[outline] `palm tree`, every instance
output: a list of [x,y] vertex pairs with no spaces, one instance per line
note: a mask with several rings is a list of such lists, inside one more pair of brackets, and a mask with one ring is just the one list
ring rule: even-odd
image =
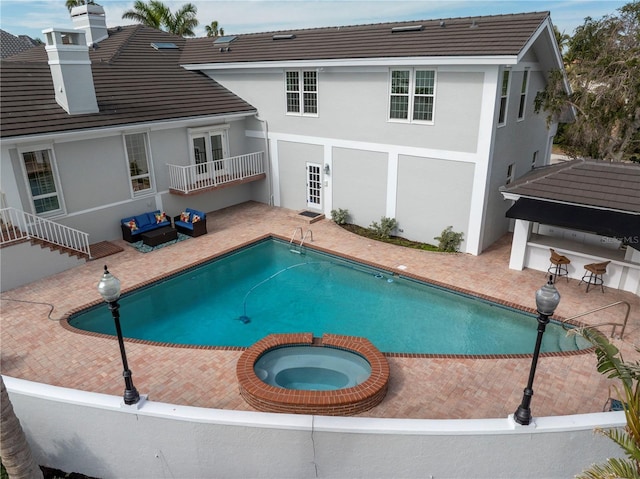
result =
[[556,25],[554,25],[554,33],[558,47],[562,55],[569,42],[568,41],[571,39],[571,36],[560,31]]
[[224,36],[224,29],[220,27],[219,29],[218,25],[218,21],[213,20],[210,25],[206,25],[205,28],[207,35],[207,37],[213,37]]
[[10,478],[42,478],[43,474],[31,455],[31,451],[19,421],[15,414],[4,383],[0,375],[0,403],[1,407],[0,418],[0,458]]
[[70,13],[72,9],[77,6],[86,5],[97,5],[94,0],[66,0],[66,7]]
[[184,4],[174,15],[170,10],[162,1],[156,0],[150,0],[147,4],[141,0],[135,0],[133,9],[126,11],[122,16],[123,19],[129,19],[150,27],[167,31],[173,34],[184,36],[195,36],[193,30],[199,23],[196,17],[197,10],[196,6],[191,3]]
[[182,36],[196,36],[193,30],[199,23],[196,17],[197,12],[197,8],[193,3],[188,3],[183,5],[180,9],[173,14],[169,13],[166,26],[168,31],[174,34]]
[[121,18],[132,20],[142,24],[159,30],[165,22],[165,18],[170,14],[169,8],[160,1],[156,0],[151,0],[148,4],[140,0],[135,0],[133,9],[124,12]]
[[[576,333],[582,336],[594,345],[597,358],[597,370],[609,378],[621,380],[622,390],[614,385],[614,391],[623,405],[627,424],[624,429],[609,429],[596,431],[612,440],[621,447],[627,458],[610,458],[602,464],[594,464],[577,476],[578,479],[633,478],[640,478],[640,362],[630,363],[625,363],[617,348],[601,333],[595,329],[587,327],[576,331]],[[640,353],[640,348],[635,349]]]

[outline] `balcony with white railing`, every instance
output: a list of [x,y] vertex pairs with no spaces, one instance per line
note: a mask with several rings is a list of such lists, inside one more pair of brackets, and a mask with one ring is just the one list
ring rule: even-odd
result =
[[219,188],[260,180],[266,178],[266,173],[263,158],[263,152],[257,152],[193,165],[183,166],[168,164],[169,170],[169,187],[171,193],[186,195],[204,192]]
[[36,240],[80,253],[90,258],[89,235],[83,232],[14,208],[10,207],[0,209],[0,246],[26,240]]

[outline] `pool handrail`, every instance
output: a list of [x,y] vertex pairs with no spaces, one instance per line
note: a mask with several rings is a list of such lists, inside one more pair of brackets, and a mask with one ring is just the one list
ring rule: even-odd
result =
[[622,327],[619,339],[623,339],[624,334],[628,320],[630,314],[631,306],[627,301],[621,300],[577,315],[567,318],[562,321],[562,325],[565,330],[568,330],[565,326],[567,322],[571,321],[584,316],[621,304],[625,304],[627,308],[624,320],[622,324],[621,323],[607,322],[594,325],[590,325],[589,327],[596,327],[609,325],[613,326],[611,336],[609,336],[613,338],[616,330],[617,325]]

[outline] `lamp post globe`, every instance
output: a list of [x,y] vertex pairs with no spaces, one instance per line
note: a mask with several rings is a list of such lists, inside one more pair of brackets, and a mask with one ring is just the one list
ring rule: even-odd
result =
[[125,381],[124,404],[131,405],[138,403],[140,398],[139,394],[133,383],[132,374],[128,366],[122,332],[121,330],[119,308],[118,300],[121,292],[120,280],[110,273],[105,265],[103,274],[97,287],[98,291],[108,305],[113,317],[115,325],[123,366],[123,376]]
[[107,303],[115,302],[119,299],[121,291],[121,285],[120,280],[111,274],[108,270],[105,264],[103,275],[98,285],[98,290],[100,294]]
[[534,349],[527,386],[524,390],[523,398],[521,403],[514,414],[514,419],[518,424],[525,425],[529,425],[532,418],[530,405],[533,394],[533,383],[542,341],[546,326],[549,322],[549,317],[553,315],[561,299],[560,295],[554,285],[552,276],[550,276],[548,282],[535,293],[536,306],[538,314],[538,322],[537,337]]

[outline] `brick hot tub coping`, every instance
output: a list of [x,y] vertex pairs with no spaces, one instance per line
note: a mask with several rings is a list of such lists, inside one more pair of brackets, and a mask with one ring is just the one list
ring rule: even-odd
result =
[[[389,365],[383,354],[366,338],[329,334],[325,334],[320,338],[314,338],[312,333],[293,333],[291,334],[274,334],[267,336],[244,351],[238,361],[236,371],[241,393],[246,402],[259,411],[270,412],[304,414],[337,416],[342,415],[353,415],[366,411],[379,404],[384,398],[388,389],[389,375]],[[256,374],[254,367],[257,360],[266,352],[281,347],[302,345],[337,348],[358,354],[367,360],[371,367],[371,374],[364,382],[353,387],[326,391],[302,390],[288,389],[272,386],[262,381]]]

